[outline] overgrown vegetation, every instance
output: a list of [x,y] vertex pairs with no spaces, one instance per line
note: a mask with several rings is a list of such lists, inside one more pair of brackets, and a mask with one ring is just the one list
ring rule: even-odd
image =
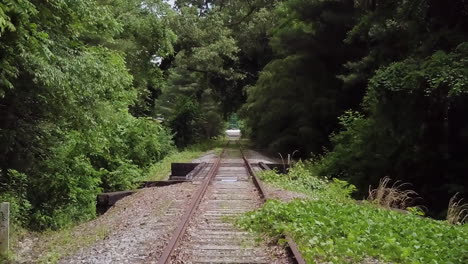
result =
[[98,192],[124,189],[131,187],[136,179],[147,172],[150,166],[175,150],[171,132],[152,118],[143,115],[148,107],[146,95],[150,94],[162,72],[151,60],[155,56],[162,56],[172,52],[173,34],[160,17],[171,9],[160,1],[136,1],[40,1],[30,0],[23,1],[9,0],[0,4],[0,66],[0,200],[12,202],[13,223],[27,226],[34,229],[59,228],[74,222],[92,218],[95,214],[95,199]]
[[92,218],[95,214],[94,204],[96,193],[131,188],[135,181],[155,174],[159,162],[169,154],[174,158],[185,158],[190,156],[174,156],[176,147],[183,148],[218,136],[225,128],[225,121],[244,101],[243,87],[255,79],[258,71],[267,63],[270,49],[266,40],[267,31],[273,26],[275,13],[270,12],[278,1],[208,1],[177,1],[173,8],[162,0],[116,0],[66,1],[8,0],[0,4],[0,156],[0,199],[11,202],[14,223],[34,229],[54,229]]
[[[301,165],[280,184],[328,200],[347,201],[348,181],[357,187],[357,197],[367,196],[369,185],[376,186],[384,175],[411,184],[431,216],[442,218],[447,214],[451,223],[461,223],[466,217],[466,207],[452,197],[458,192],[460,198],[468,196],[468,124],[465,114],[468,109],[468,6],[465,0],[248,0],[177,0],[172,8],[162,0],[5,0],[0,5],[0,200],[12,202],[12,219],[15,224],[38,230],[56,229],[95,217],[94,204],[96,193],[131,188],[139,179],[161,179],[166,175],[170,161],[191,159],[200,153],[198,147],[181,153],[175,150],[218,137],[226,127],[225,120],[232,116],[231,128],[239,110],[241,130],[258,146],[283,153],[297,151],[301,157],[314,157],[313,168],[316,174],[341,179],[331,182],[302,175],[309,165]],[[370,198],[390,207],[407,207],[409,193],[404,190],[389,194],[394,189],[381,186]]]
[[274,200],[268,201],[261,209],[245,214],[239,221],[239,226],[252,231],[264,233],[281,240],[283,234],[289,234],[299,246],[301,252],[308,263],[321,263],[325,262],[340,263],[361,263],[362,260],[370,258],[392,263],[465,263],[468,252],[468,225],[452,225],[444,221],[439,221],[421,217],[418,212],[405,214],[397,211],[385,209],[375,202],[368,202],[358,203],[349,196],[356,189],[346,182],[335,179],[331,181],[316,176],[302,164],[298,163],[286,176],[272,171],[260,173],[261,178],[268,183],[291,190],[304,192],[309,195],[311,199],[301,200],[294,200],[288,203],[284,203]]
[[299,150],[302,157],[321,156],[321,160],[315,164],[317,173],[347,180],[356,185],[360,197],[366,195],[368,186],[378,184],[380,178],[387,176],[412,184],[415,191],[425,198],[423,204],[431,209],[429,215],[443,218],[449,198],[458,193],[463,197],[468,196],[468,147],[468,124],[465,114],[468,103],[468,52],[468,6],[464,0],[445,1],[441,0],[392,1],[378,0],[284,0],[274,10],[278,22],[271,31],[270,43],[274,54],[273,58],[262,70],[257,81],[246,89],[248,98],[241,112],[246,121],[246,131],[257,145],[277,152],[288,153]]
[[[36,239],[40,241],[40,245],[35,244],[34,253],[40,257],[34,260],[40,263],[56,263],[62,258],[74,253],[80,249],[85,248],[105,238],[111,231],[106,222],[88,227],[91,222],[75,225],[69,225],[59,230],[47,230],[39,232],[33,232],[13,223],[10,242],[14,248],[18,248],[18,242],[25,238],[30,239]],[[153,181],[166,180],[170,174],[172,162],[188,162],[205,154],[219,155],[226,142],[225,137],[220,137],[212,140],[207,140],[197,144],[192,145],[182,150],[175,150],[161,160],[155,163],[148,168],[145,173],[135,176],[134,181]],[[17,260],[15,252],[11,252],[8,256],[0,256],[0,262],[13,263]],[[12,210],[23,210],[23,207],[17,207],[19,203],[12,203]],[[21,211],[11,213],[15,217],[22,217]],[[11,219],[12,223],[23,221],[23,219]],[[136,188],[136,185],[132,185],[128,188]],[[86,226],[85,232],[81,230]],[[108,219],[113,217],[108,215]],[[27,219],[27,215],[23,216]],[[21,256],[24,258],[29,256]]]

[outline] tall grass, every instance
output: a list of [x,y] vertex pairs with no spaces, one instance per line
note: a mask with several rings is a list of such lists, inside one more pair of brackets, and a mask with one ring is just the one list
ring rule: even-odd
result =
[[369,193],[368,200],[373,203],[386,208],[405,209],[414,204],[415,200],[418,200],[418,195],[415,191],[411,190],[404,190],[403,187],[410,185],[407,183],[402,183],[401,181],[397,181],[390,186],[391,178],[385,177],[380,180],[378,187],[375,189],[370,189],[373,187],[369,186]]
[[450,200],[449,202],[447,214],[447,222],[451,224],[461,224],[465,223],[468,218],[468,203],[463,203],[463,199],[461,199],[457,200],[458,193],[456,193]]

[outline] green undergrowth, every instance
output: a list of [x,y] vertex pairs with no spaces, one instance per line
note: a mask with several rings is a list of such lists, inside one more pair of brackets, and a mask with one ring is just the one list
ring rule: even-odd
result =
[[468,263],[468,225],[450,225],[446,222],[380,208],[369,202],[358,204],[349,195],[356,189],[344,181],[327,179],[313,176],[303,163],[299,163],[285,176],[272,171],[260,173],[260,177],[266,182],[290,190],[302,192],[308,195],[311,199],[303,200],[296,200],[286,203],[275,200],[268,201],[261,209],[246,214],[239,219],[238,224],[247,230],[265,234],[281,239],[283,234],[289,234],[297,243],[308,263],[360,263],[363,259],[370,258],[378,259],[385,262],[398,263],[424,264],[431,263]]
[[280,174],[274,170],[262,171],[259,175],[262,180],[274,186],[291,191],[307,194],[312,199],[326,199],[336,201],[350,201],[350,195],[356,190],[355,186],[347,182],[335,178],[331,180],[323,177],[318,177],[312,176],[308,168],[307,164],[300,162],[297,163],[290,169],[288,174]]
[[144,181],[155,181],[166,180],[171,170],[171,163],[178,162],[188,162],[199,157],[208,151],[213,151],[216,155],[220,154],[222,148],[226,143],[226,139],[222,137],[210,140],[192,145],[180,151],[174,152],[167,156],[159,162],[154,164],[145,175],[141,180]]

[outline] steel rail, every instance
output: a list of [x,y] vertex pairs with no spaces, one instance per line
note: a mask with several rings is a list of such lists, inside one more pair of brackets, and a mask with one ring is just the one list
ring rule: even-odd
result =
[[[224,153],[225,149],[223,150],[211,169],[203,182],[202,186],[198,190],[184,214],[181,221],[163,252],[157,263],[160,264],[164,264],[169,263],[170,258],[174,250],[178,245],[182,236],[183,236],[191,218],[195,212],[203,197],[211,181],[216,174],[219,168],[222,157]],[[227,144],[229,144],[229,140]]]
[[[255,185],[257,187],[263,202],[265,202],[271,198],[265,190],[265,189],[261,181],[254,171],[252,167],[247,158],[246,158],[242,148],[241,146],[240,148],[243,160],[246,165],[247,169],[252,177]],[[284,234],[284,236],[288,244],[288,246],[297,264],[306,264],[306,262],[299,250],[298,246],[290,236],[286,234]]]

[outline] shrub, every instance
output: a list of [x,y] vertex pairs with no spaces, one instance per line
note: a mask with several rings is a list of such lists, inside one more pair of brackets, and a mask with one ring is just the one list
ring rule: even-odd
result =
[[71,131],[62,136],[61,144],[49,148],[50,154],[40,165],[38,172],[31,180],[31,186],[34,186],[34,190],[30,189],[28,197],[32,202],[34,215],[33,213],[31,224],[35,229],[58,228],[74,222],[87,220],[95,216],[95,203],[96,195],[103,191],[113,191],[124,190],[133,188],[135,184],[149,169],[154,164],[174,150],[169,132],[159,124],[147,119],[138,119],[125,112],[112,113],[107,111],[106,121],[91,130]]
[[269,183],[271,183],[293,191],[297,191],[309,193],[315,190],[321,189],[325,187],[327,182],[325,178],[314,176],[311,173],[307,168],[307,165],[302,162],[297,162],[289,168],[288,174],[281,174],[274,170],[262,171],[259,175],[261,179]]
[[15,226],[21,226],[25,225],[28,221],[29,214],[31,209],[31,205],[27,198],[27,176],[14,170],[10,170],[3,174],[3,173],[0,169],[0,175],[2,179],[0,182],[0,202],[10,202],[10,222]]
[[358,186],[362,196],[370,184],[376,184],[383,175],[388,175],[413,184],[412,188],[425,198],[424,203],[431,209],[430,214],[442,218],[447,202],[454,193],[459,192],[463,195],[467,194],[464,178],[468,170],[467,164],[466,141],[467,124],[465,115],[468,95],[468,81],[467,77],[468,61],[468,43],[464,42],[448,51],[432,51],[423,57],[409,57],[381,67],[370,78],[366,95],[363,100],[361,114],[354,112],[347,112],[339,119],[343,129],[331,136],[332,148],[317,165],[320,174],[343,178]]

